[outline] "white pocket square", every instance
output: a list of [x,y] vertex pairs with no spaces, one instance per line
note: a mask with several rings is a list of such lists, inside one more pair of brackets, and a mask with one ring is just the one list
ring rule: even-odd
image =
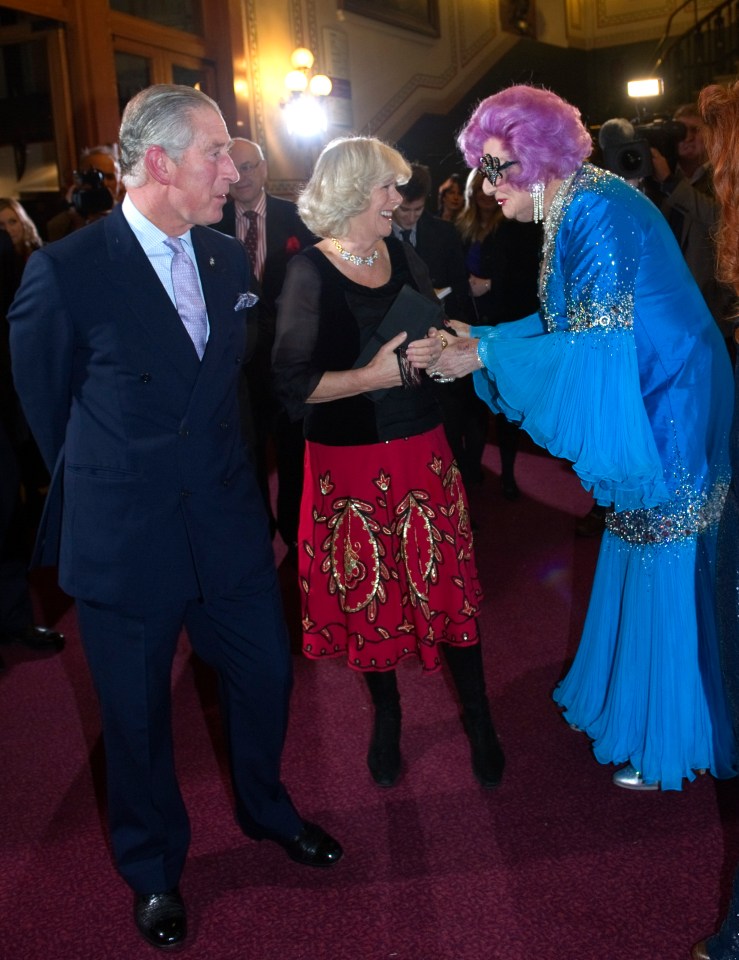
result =
[[249,308],[254,306],[259,300],[259,297],[251,292],[239,294],[234,309],[236,311]]

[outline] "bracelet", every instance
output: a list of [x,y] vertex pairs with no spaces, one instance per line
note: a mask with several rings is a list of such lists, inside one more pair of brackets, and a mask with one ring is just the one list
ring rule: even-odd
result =
[[478,344],[476,348],[475,353],[479,369],[483,369],[485,365],[484,364],[479,354],[479,346],[482,340],[478,339]]
[[396,353],[401,379],[401,386],[406,389],[418,386],[421,381],[420,372],[415,368],[411,364],[402,348],[397,348]]

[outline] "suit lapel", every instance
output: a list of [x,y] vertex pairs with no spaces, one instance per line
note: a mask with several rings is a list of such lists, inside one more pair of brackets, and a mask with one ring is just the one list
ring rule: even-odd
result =
[[233,310],[236,303],[228,303],[227,297],[232,294],[234,284],[229,279],[226,257],[218,255],[213,239],[218,236],[209,230],[193,227],[191,234],[210,325],[209,338],[203,360],[204,364],[220,354],[227,342],[227,326],[224,322],[224,311]]
[[283,215],[283,208],[279,203],[274,203],[272,198],[267,194],[266,203],[266,250],[267,256],[271,256],[284,246],[286,238],[286,227],[285,218]]
[[110,277],[111,287],[129,308],[136,319],[140,329],[152,344],[153,348],[162,353],[186,378],[191,379],[197,374],[200,364],[196,351],[176,309],[130,227],[119,208],[115,208],[105,220],[105,232],[111,266]]

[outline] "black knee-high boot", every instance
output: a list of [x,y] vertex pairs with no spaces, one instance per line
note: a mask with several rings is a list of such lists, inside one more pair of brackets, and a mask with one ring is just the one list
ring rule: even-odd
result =
[[401,764],[400,747],[401,712],[396,674],[393,670],[385,672],[365,672],[364,676],[372,699],[375,711],[373,731],[367,758],[368,767],[373,778],[379,786],[392,787],[399,776]]
[[480,643],[469,647],[453,647],[444,643],[442,647],[462,708],[462,720],[470,745],[473,774],[484,789],[492,789],[501,782],[505,760],[493,725],[486,693],[481,648]]

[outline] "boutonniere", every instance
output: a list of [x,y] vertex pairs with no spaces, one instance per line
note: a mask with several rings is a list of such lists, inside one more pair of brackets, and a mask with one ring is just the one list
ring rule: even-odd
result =
[[234,309],[236,311],[243,310],[254,306],[258,302],[259,297],[251,292],[239,293]]
[[288,238],[285,245],[285,250],[288,255],[291,255],[300,252],[301,248],[301,244],[299,238],[293,235]]

